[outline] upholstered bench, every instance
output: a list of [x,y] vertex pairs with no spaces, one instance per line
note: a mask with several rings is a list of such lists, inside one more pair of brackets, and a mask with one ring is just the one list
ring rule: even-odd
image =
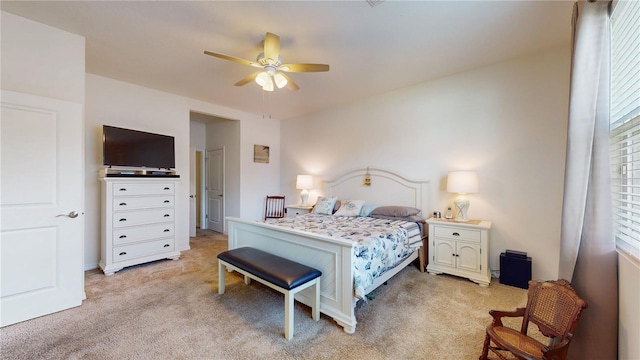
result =
[[225,269],[237,271],[244,275],[244,284],[249,284],[251,278],[280,292],[285,295],[285,338],[289,341],[293,336],[294,312],[294,295],[298,292],[314,285],[314,294],[311,307],[312,317],[315,321],[319,321],[320,289],[320,278],[322,274],[319,270],[251,247],[242,247],[223,252],[217,255],[219,266],[219,283],[218,294],[224,294],[225,288]]

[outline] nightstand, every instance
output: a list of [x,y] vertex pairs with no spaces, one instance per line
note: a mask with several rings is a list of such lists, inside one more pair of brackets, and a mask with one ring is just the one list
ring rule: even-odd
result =
[[488,286],[491,280],[491,276],[488,261],[489,239],[489,230],[491,226],[491,221],[471,220],[467,222],[458,222],[450,220],[429,218],[427,222],[429,226],[429,252],[430,260],[426,269],[432,275],[444,273],[467,278],[477,283],[481,286]]
[[286,205],[286,217],[294,217],[299,215],[306,214],[310,213],[310,212],[313,207],[313,206],[297,204],[292,204],[294,205]]

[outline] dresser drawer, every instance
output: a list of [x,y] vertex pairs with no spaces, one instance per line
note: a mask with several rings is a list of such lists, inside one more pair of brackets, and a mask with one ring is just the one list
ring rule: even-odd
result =
[[434,226],[434,236],[443,238],[468,241],[476,242],[480,242],[481,238],[481,232],[477,230],[471,230],[459,228],[453,228],[441,226]]
[[114,211],[128,210],[147,209],[151,208],[172,207],[174,206],[174,198],[171,194],[167,196],[147,196],[149,197],[114,198],[112,202]]
[[136,258],[144,257],[159,254],[166,252],[170,252],[174,250],[174,238],[164,239],[159,240],[116,247],[113,248],[113,261],[118,262]]
[[165,223],[163,224],[152,225],[133,227],[129,227],[112,231],[112,237],[113,236],[112,240],[113,246],[117,246],[149,240],[167,237],[173,237],[174,233],[174,223]]
[[151,195],[170,194],[174,194],[175,188],[173,183],[113,183],[113,196],[116,197],[122,196],[141,195]]
[[132,211],[113,213],[113,228],[121,228],[131,226],[150,224],[168,222],[174,222],[174,208],[168,208],[166,209],[136,211]]

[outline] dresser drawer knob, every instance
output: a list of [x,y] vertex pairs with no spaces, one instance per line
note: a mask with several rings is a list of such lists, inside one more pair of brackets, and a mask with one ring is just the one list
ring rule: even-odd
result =
[[120,239],[126,238],[128,236],[124,235],[119,236]]
[[126,252],[122,252],[118,254],[120,255],[120,256],[128,254]]
[[164,229],[164,232],[170,232],[170,229]]
[[452,233],[453,236],[459,236],[461,235],[457,232]]
[[170,190],[170,188],[168,187],[164,187],[164,190]]
[[170,214],[164,214],[164,217],[170,217]]
[[165,247],[170,247],[170,244],[165,244],[164,247],[167,248]]
[[168,200],[164,200],[164,203],[170,203],[170,201]]
[[127,191],[127,189],[125,188],[120,188],[119,191]]
[[118,221],[123,222],[127,221],[127,219],[126,218],[122,218]]
[[124,203],[120,203],[119,206],[125,206],[128,204]]

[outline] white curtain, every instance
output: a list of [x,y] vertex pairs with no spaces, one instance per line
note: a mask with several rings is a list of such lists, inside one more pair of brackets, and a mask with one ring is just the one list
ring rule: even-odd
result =
[[570,280],[580,296],[588,302],[589,307],[584,311],[569,351],[569,359],[617,359],[618,306],[617,259],[614,236],[610,178],[609,143],[609,86],[610,60],[609,1],[579,3],[574,4],[572,62],[569,119],[562,219],[559,277]]

